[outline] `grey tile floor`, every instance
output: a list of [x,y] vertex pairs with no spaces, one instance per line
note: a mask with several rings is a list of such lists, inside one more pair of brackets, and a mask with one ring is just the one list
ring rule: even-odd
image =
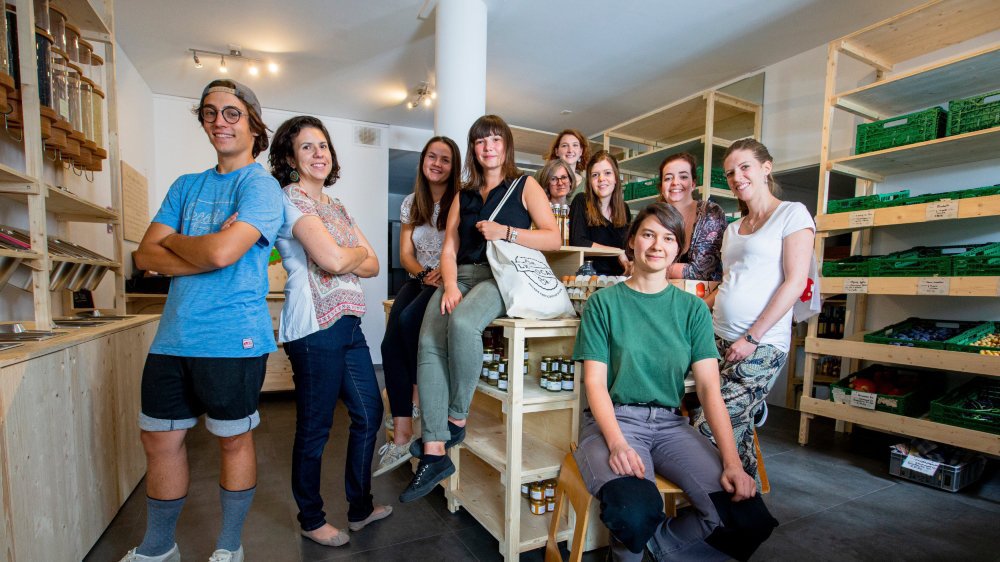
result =
[[[994,461],[981,482],[955,495],[888,476],[888,449],[893,437],[858,429],[853,435],[834,434],[832,420],[815,420],[808,447],[797,445],[799,415],[795,412],[772,406],[767,425],[759,433],[773,492],[764,498],[780,525],[754,556],[754,560],[987,560],[1000,561],[1000,478]],[[389,561],[438,560],[442,562],[500,560],[497,541],[463,510],[450,514],[440,489],[412,504],[399,504],[396,498],[410,479],[404,468],[374,480],[375,501],[394,505],[393,516],[352,535],[350,543],[342,548],[321,547],[299,536],[290,489],[290,459],[295,417],[294,403],[289,395],[265,396],[261,408],[263,422],[255,434],[259,464],[259,486],[242,536],[248,561],[320,561],[344,559]],[[190,432],[188,442],[192,476],[190,493],[178,525],[177,538],[184,560],[205,560],[212,551],[219,526],[217,445],[201,424]],[[89,562],[115,561],[142,539],[145,517],[144,487],[141,483],[85,559]],[[347,526],[343,487],[343,458],[348,420],[343,408],[338,408],[330,443],[327,448],[323,492],[330,521],[338,527]],[[521,560],[542,561],[543,549],[523,554]],[[583,560],[605,560],[604,550],[587,553]]]

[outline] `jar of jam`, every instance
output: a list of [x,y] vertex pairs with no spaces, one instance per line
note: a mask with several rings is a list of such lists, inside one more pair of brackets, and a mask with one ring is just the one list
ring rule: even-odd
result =
[[558,392],[562,390],[561,375],[559,372],[551,372],[549,376],[547,386],[547,390],[554,392]]
[[483,382],[488,383],[489,377],[489,363],[484,363],[482,367],[480,378]]
[[529,485],[529,499],[537,501],[544,501],[544,486],[542,482],[534,482]]
[[543,499],[536,500],[534,499],[530,499],[529,502],[531,513],[537,515],[544,515],[547,511],[547,502]]
[[493,351],[492,347],[484,347],[483,354],[483,360],[484,364],[488,364],[489,362],[493,361]]
[[544,496],[547,500],[555,497],[556,484],[556,480],[547,480],[543,482],[544,490]]
[[555,512],[556,502],[555,497],[546,500],[546,511],[549,512]]
[[498,363],[498,368],[500,373],[502,374],[506,374],[507,360],[506,358],[502,357]]
[[498,386],[499,374],[499,370],[498,363],[492,361],[489,365],[489,375],[488,384],[491,386]]
[[501,371],[498,378],[497,385],[498,389],[502,391],[507,391],[509,385],[508,376],[505,371]]
[[522,497],[527,498],[525,499],[529,498],[529,484],[527,483],[522,483],[521,486],[521,493]]
[[523,366],[522,375],[527,376],[529,372],[529,359],[525,358],[523,362]]
[[561,389],[565,391],[574,391],[574,375],[570,373],[564,373],[561,377]]
[[549,372],[551,367],[551,363],[553,360],[553,358],[549,356],[543,356],[541,360],[540,367],[540,371],[544,373]]

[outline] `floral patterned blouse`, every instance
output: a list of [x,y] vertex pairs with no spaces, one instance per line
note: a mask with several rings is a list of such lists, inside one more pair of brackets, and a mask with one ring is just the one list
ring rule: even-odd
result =
[[728,224],[723,209],[716,203],[709,201],[697,201],[697,212],[689,247],[686,253],[679,256],[676,261],[684,264],[683,278],[714,281],[721,281],[722,277],[721,249],[724,233]]

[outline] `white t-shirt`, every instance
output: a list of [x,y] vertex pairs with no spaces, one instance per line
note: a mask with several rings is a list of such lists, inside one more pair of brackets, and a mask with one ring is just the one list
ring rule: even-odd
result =
[[[716,335],[727,340],[735,340],[743,337],[765,309],[772,297],[784,280],[783,263],[783,241],[785,237],[804,229],[815,230],[815,225],[805,206],[801,203],[785,201],[781,203],[762,227],[755,233],[744,235],[739,233],[742,218],[726,229],[722,245],[723,278],[713,312],[713,320]],[[770,344],[785,352],[789,350],[792,312],[791,307],[760,339],[761,344]]]
[[[430,224],[426,223],[413,228],[411,237],[413,242],[417,261],[423,267],[437,268],[440,263],[440,258],[445,234],[444,230],[437,230],[436,225],[440,211],[440,202],[435,202]],[[402,202],[400,217],[401,223],[409,225],[412,221],[411,216],[414,194],[410,193]]]

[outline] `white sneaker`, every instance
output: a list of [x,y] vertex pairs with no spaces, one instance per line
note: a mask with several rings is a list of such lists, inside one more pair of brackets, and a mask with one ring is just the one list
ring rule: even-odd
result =
[[223,549],[219,549],[213,552],[208,562],[244,562],[244,551],[242,545],[235,551],[231,551]]
[[415,437],[411,437],[410,441],[402,445],[398,445],[391,441],[385,443],[378,451],[380,458],[377,470],[371,476],[376,477],[388,472],[398,467],[403,464],[413,456],[409,451],[412,442],[414,441]]
[[[394,428],[394,420],[391,414],[391,412],[387,412],[384,417],[384,424],[383,424],[386,429],[393,430]],[[421,415],[421,411],[418,406],[414,405],[412,411],[412,420],[415,422],[420,419]]]
[[138,547],[132,549],[122,558],[120,562],[180,562],[180,556],[177,544],[175,543],[169,551],[159,556],[148,556],[137,554],[136,551]]

